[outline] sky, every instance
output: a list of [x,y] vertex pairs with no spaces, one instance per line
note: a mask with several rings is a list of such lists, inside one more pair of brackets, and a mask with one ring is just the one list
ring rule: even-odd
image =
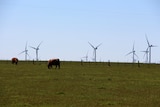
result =
[[93,49],[88,42],[90,42],[93,46],[97,46],[101,43],[97,50],[97,61],[107,61],[109,60],[113,62],[132,62],[132,55],[125,55],[133,50],[133,43],[137,55],[136,59],[143,63],[145,59],[143,51],[148,47],[145,35],[147,35],[149,43],[153,45],[156,45],[157,47],[152,48],[152,62],[160,63],[160,0],[0,0],[0,60],[9,60],[13,57],[17,57],[21,60],[25,60],[25,53],[18,54],[25,50],[26,42],[29,56],[28,59],[31,60],[36,59],[35,50],[29,46],[36,47],[42,42],[39,48],[38,55],[39,53],[39,60],[48,60],[54,58],[58,58],[62,60],[69,61],[76,61],[85,60],[84,56],[88,55],[88,61],[92,61],[93,57]]

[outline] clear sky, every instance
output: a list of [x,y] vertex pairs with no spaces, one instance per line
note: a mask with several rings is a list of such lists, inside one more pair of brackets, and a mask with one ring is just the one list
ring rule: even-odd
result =
[[47,60],[51,58],[60,58],[61,60],[76,61],[80,61],[88,52],[88,60],[92,61],[93,55],[93,48],[87,43],[89,42],[95,46],[102,44],[97,51],[97,61],[108,61],[108,60],[117,62],[132,62],[132,55],[124,56],[131,51],[133,47],[133,43],[135,42],[135,51],[139,58],[138,58],[141,62],[145,61],[144,55],[141,51],[146,50],[147,44],[145,34],[147,34],[149,42],[154,45],[159,46],[152,49],[152,62],[160,62],[160,0],[0,0],[0,59],[10,59],[13,57],[17,57],[21,60],[25,60],[24,54],[18,54],[25,49],[26,42],[28,42],[28,53],[30,55],[29,59],[31,60],[35,59],[35,50],[29,47],[30,45],[35,47],[42,41],[43,41],[40,47],[39,54],[39,60]]

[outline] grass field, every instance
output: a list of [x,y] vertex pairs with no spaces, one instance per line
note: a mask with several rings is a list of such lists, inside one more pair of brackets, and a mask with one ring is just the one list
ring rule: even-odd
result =
[[160,65],[153,64],[151,65],[143,64],[139,69],[137,65],[121,63],[111,63],[111,67],[107,66],[107,63],[83,63],[83,65],[79,62],[61,62],[61,69],[48,69],[46,63],[47,62],[39,62],[33,65],[32,62],[22,62],[20,61],[18,65],[12,65],[11,62],[5,61],[0,61],[0,107],[62,107],[160,107]]

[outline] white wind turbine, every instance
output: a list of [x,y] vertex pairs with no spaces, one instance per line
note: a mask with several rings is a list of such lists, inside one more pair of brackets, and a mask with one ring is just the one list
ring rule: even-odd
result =
[[87,56],[85,56],[81,58],[85,58],[87,63],[88,59],[88,51],[86,55]]
[[95,47],[90,43],[88,42],[93,49],[94,49],[93,53],[94,57],[94,61],[96,62],[96,51],[98,48],[102,43]]
[[40,46],[42,42],[36,47],[29,46],[32,48],[36,51],[36,61],[38,61],[38,51]]
[[27,56],[29,56],[27,48],[27,41],[26,43],[25,50],[18,54],[20,54],[25,53],[25,60],[27,60]]
[[148,48],[144,51],[140,51],[143,52],[144,52],[144,54],[143,58],[146,57],[146,58],[145,62],[148,63],[148,58],[149,50],[148,49],[150,48]]
[[132,59],[133,57],[132,62],[135,63],[135,55],[138,59],[138,57],[135,52],[136,52],[134,48],[134,44],[133,43],[133,47],[132,51],[127,54],[126,55],[126,56],[130,54],[132,54]]
[[148,40],[147,36],[146,34],[147,45],[148,43],[149,55],[149,63],[151,63],[151,59],[152,55],[151,57],[151,51],[152,47],[158,47],[154,45],[151,45]]

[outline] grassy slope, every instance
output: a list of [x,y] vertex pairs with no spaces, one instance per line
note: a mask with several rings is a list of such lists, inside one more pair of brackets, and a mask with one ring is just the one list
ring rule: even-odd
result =
[[98,64],[90,63],[84,63],[82,67],[80,63],[74,62],[62,62],[62,66],[60,70],[53,69],[49,70],[47,69],[46,62],[42,62],[34,65],[30,62],[20,62],[19,65],[13,65],[9,62],[0,62],[0,106],[3,107],[31,106],[31,107],[35,106],[48,107],[54,106],[59,107],[103,107],[109,106],[122,107],[147,107],[145,106],[153,107],[160,107],[160,71],[159,73],[160,65],[142,65],[140,69],[136,65],[126,64],[111,64],[111,67],[108,67],[106,63],[96,63]]

